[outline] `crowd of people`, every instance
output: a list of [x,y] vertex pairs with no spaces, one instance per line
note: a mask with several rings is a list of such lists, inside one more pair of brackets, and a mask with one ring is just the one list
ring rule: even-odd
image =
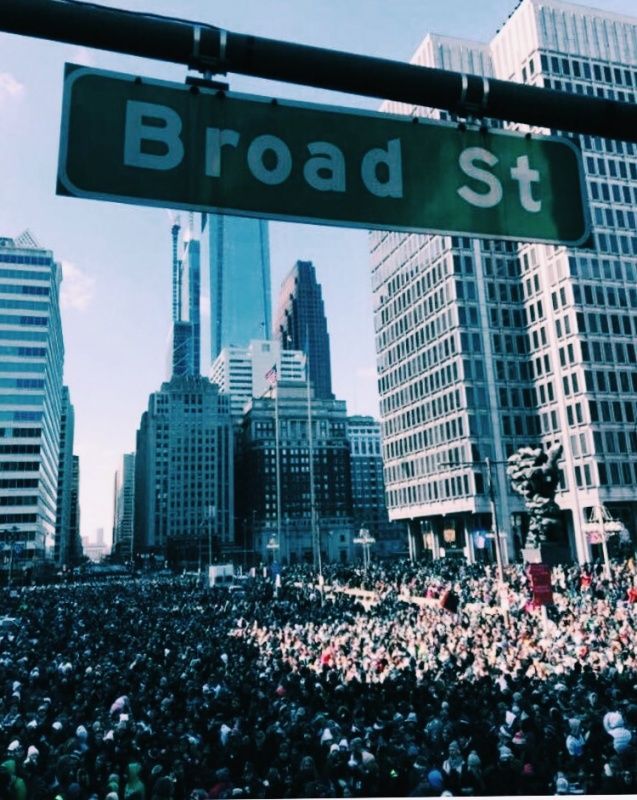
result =
[[307,567],[284,568],[279,581],[264,575],[246,581],[238,591],[204,589],[188,578],[142,576],[75,585],[3,590],[0,629],[0,798],[23,800],[169,800],[241,797],[257,798],[632,793],[637,791],[637,665],[635,567],[631,562],[613,566],[610,579],[601,568],[562,567],[553,569],[553,600],[547,615],[533,606],[528,576],[522,566],[508,566],[502,591],[492,567],[442,562],[433,564],[400,562],[361,569],[345,566],[327,567],[320,582]]

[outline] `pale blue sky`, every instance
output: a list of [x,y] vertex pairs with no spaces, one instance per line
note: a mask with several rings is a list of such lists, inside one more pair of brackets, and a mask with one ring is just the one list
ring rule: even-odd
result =
[[[17,235],[27,227],[64,265],[63,319],[66,351],[65,375],[76,410],[75,451],[81,458],[81,533],[94,540],[96,527],[105,527],[107,541],[111,534],[113,476],[123,452],[135,449],[135,433],[150,393],[165,379],[165,351],[171,311],[171,247],[169,214],[163,210],[57,197],[55,191],[63,67],[65,61],[183,82],[186,68],[0,33],[0,235]],[[260,0],[102,0],[102,4],[203,21],[235,31],[407,61],[427,32],[488,41],[512,11],[516,0]],[[297,258],[313,260],[322,284],[332,346],[333,382],[337,397],[347,400],[350,413],[378,413],[368,257],[366,232],[323,227],[273,223],[270,228],[273,300],[282,279]],[[377,108],[377,101],[230,75],[231,90],[357,107]],[[589,5],[622,13],[635,13],[634,0],[599,0]]]

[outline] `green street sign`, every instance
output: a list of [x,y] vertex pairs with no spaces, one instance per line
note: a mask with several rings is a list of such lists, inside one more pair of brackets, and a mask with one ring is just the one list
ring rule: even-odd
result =
[[57,193],[78,197],[345,226],[529,240],[579,245],[589,237],[589,223],[580,153],[569,141],[551,137],[529,136],[496,130],[461,129],[454,125],[380,113],[356,111],[253,97],[66,65]]

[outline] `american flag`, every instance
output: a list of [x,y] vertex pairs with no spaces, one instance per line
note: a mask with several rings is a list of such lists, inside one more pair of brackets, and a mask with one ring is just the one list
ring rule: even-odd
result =
[[265,375],[265,379],[271,386],[275,386],[277,383],[277,368],[276,363]]

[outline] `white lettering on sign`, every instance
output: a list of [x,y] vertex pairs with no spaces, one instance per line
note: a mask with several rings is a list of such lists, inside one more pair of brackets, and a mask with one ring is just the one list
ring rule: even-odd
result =
[[[169,170],[178,166],[184,158],[184,147],[180,137],[182,126],[181,118],[173,109],[162,105],[128,100],[126,106],[124,148],[124,165],[155,170]],[[165,152],[161,154],[142,152],[142,145],[144,141],[161,143]],[[150,120],[155,124],[147,124]]]
[[[255,138],[248,148],[247,159],[249,169],[257,180],[268,185],[277,185],[282,183],[289,177],[292,167],[292,158],[289,148],[282,139],[272,135],[262,135]],[[267,152],[273,153],[275,157],[273,167],[265,166],[264,157]]]
[[467,203],[480,208],[491,208],[499,203],[503,195],[502,185],[498,179],[488,171],[477,166],[475,162],[482,162],[493,168],[499,161],[489,150],[478,147],[471,147],[462,151],[459,158],[459,166],[467,176],[485,184],[488,188],[487,192],[479,193],[464,184],[457,192]]
[[[361,169],[361,176],[364,184],[371,193],[379,197],[386,197],[399,198],[403,196],[402,168],[400,139],[393,139],[388,141],[386,150],[379,148],[374,148],[367,152],[362,160]],[[378,178],[378,168],[383,163],[387,169],[387,177],[384,181]]]
[[[181,138],[182,120],[173,109],[162,105],[132,101],[127,101],[124,146],[124,165],[153,170],[169,170],[178,167],[184,159],[184,145]],[[376,197],[399,198],[403,197],[403,178],[401,141],[397,138],[388,141],[385,147],[372,148],[363,155],[360,168],[362,181],[366,189]],[[249,170],[255,179],[264,184],[274,186],[282,184],[290,177],[293,167],[293,158],[289,147],[282,138],[269,134],[257,135],[247,146],[246,159]],[[310,156],[303,165],[303,177],[311,188],[320,192],[346,192],[346,163],[343,151],[335,144],[325,141],[313,141],[306,145]],[[208,127],[205,131],[204,174],[212,178],[222,178],[224,148],[239,148],[241,133],[237,130]],[[144,152],[144,142],[160,143],[165,152],[157,153]],[[520,191],[530,191],[524,181],[534,179],[520,173]],[[467,174],[475,178],[481,172],[494,180],[488,173],[471,166]]]
[[345,167],[345,162],[343,154],[339,148],[328,142],[317,141],[308,144],[307,149],[313,157],[306,162],[303,172],[305,180],[313,188],[319,191],[327,191],[344,192],[346,188]]
[[236,131],[227,129],[207,128],[206,133],[205,174],[210,177],[220,177],[221,171],[221,150],[224,145],[237,147],[241,135]]
[[541,202],[534,199],[532,195],[532,184],[540,181],[539,171],[530,168],[528,156],[524,155],[517,158],[516,167],[511,168],[510,172],[513,179],[519,182],[519,196],[522,207],[527,211],[531,213],[536,213],[540,211],[542,206]]
[[[470,147],[461,152],[458,163],[461,169],[467,176],[484,184],[489,191],[479,192],[464,184],[457,192],[466,202],[479,208],[491,208],[495,206],[503,199],[503,189],[500,180],[490,172],[476,164],[480,163],[485,164],[489,167],[493,167],[498,163],[498,159],[492,152],[480,147]],[[538,213],[542,207],[542,202],[533,197],[533,184],[540,181],[540,171],[530,168],[528,155],[522,155],[517,158],[515,166],[510,169],[511,178],[518,183],[518,194],[520,203],[523,209],[530,213]]]

